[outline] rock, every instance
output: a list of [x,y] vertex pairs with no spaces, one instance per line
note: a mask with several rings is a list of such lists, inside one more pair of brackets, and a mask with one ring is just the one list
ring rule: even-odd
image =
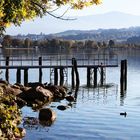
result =
[[0,80],[0,85],[3,84],[4,85],[8,85],[9,84],[8,81],[2,80]]
[[52,110],[49,108],[44,108],[40,110],[39,113],[39,121],[47,121],[45,122],[50,121],[54,121],[56,118],[56,113]]
[[30,88],[29,90],[25,91],[24,91],[20,94],[17,96],[24,100],[28,102],[35,102],[35,100],[41,101],[44,102],[48,102],[52,100],[53,96],[53,95],[49,90],[42,88],[44,87],[39,86],[35,88]]
[[58,108],[57,109],[64,111],[65,110],[69,107],[64,105],[60,105],[56,107]]
[[73,93],[71,92],[69,92],[66,94],[70,95]]
[[45,85],[39,82],[29,82],[28,85],[30,87],[35,88],[39,86],[44,87],[45,87]]
[[26,87],[23,85],[19,83],[15,83],[14,86],[18,87],[21,91],[26,91],[32,88],[30,87]]
[[66,89],[62,87],[64,86],[49,85],[44,87],[46,88],[44,89],[47,89],[51,91],[53,93],[54,99],[64,99],[64,98],[66,95]]
[[15,96],[20,94],[22,91],[20,89],[13,87],[15,86],[8,85],[4,85],[0,87],[4,88],[3,89],[4,94],[11,94],[15,95]]
[[70,102],[73,102],[75,100],[73,96],[66,96],[65,99]]
[[27,105],[27,102],[18,97],[16,98],[16,102],[19,108],[21,108],[26,105]]

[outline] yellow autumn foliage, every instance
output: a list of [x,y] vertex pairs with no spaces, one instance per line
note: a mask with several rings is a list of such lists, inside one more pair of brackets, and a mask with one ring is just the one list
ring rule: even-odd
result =
[[35,17],[41,17],[49,13],[49,9],[50,10],[57,7],[59,8],[62,6],[68,5],[72,8],[70,9],[82,9],[85,7],[87,7],[95,4],[97,5],[101,3],[103,1],[99,0],[52,0],[54,1],[50,0],[0,0],[0,33],[2,33],[6,27],[11,26],[9,25],[13,24],[17,26],[18,26],[24,21],[29,19],[33,19]]

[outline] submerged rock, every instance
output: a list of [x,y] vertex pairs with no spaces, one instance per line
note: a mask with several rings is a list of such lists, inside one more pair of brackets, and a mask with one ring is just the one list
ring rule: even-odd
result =
[[66,96],[65,99],[70,102],[73,102],[75,100],[73,96]]
[[58,108],[56,109],[64,111],[65,110],[69,107],[65,105],[60,105],[56,107]]
[[39,120],[43,125],[43,123],[46,124],[49,122],[50,124],[50,122],[54,122],[54,121],[56,118],[56,114],[52,109],[48,108],[44,108],[40,110],[39,113]]

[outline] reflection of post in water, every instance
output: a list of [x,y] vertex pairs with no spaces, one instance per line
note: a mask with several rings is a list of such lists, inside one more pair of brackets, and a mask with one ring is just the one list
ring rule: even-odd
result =
[[74,93],[75,102],[77,99],[78,92],[79,90],[79,86],[77,86],[75,90],[75,95]]
[[123,106],[124,104],[124,100],[126,97],[126,91],[125,91],[121,93],[120,94],[120,105]]

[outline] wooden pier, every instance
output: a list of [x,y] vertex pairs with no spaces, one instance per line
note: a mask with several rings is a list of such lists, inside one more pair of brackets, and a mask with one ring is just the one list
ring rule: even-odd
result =
[[[8,82],[9,80],[9,70],[12,69],[16,69],[17,71],[17,82],[20,83],[21,81],[21,70],[25,71],[24,72],[24,84],[26,85],[28,82],[28,70],[31,69],[39,69],[39,82],[42,82],[42,78],[43,72],[42,74],[42,69],[50,69],[50,79],[51,83],[53,80],[53,84],[57,85],[58,84],[63,85],[65,80],[67,80],[67,69],[71,69],[71,81],[72,87],[79,86],[80,82],[80,77],[78,71],[78,69],[82,68],[86,68],[87,70],[87,85],[89,88],[92,84],[96,87],[98,84],[98,77],[100,76],[100,80],[99,78],[100,83],[99,84],[102,85],[104,84],[106,76],[106,71],[105,69],[109,67],[118,67],[118,60],[117,55],[113,55],[115,56],[111,57],[107,54],[91,54],[89,55],[70,56],[66,55],[52,55],[44,57],[45,56],[41,56],[37,58],[35,57],[24,58],[22,57],[10,57],[8,56],[0,59],[0,69],[5,69],[5,78]],[[59,83],[57,82],[60,81]]]

